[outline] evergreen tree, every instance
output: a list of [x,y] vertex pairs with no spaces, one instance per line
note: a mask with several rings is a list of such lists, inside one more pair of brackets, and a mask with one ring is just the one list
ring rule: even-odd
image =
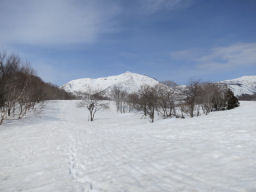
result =
[[238,97],[235,97],[233,92],[229,89],[228,89],[226,94],[227,104],[227,109],[229,110],[239,106],[239,102],[237,98]]

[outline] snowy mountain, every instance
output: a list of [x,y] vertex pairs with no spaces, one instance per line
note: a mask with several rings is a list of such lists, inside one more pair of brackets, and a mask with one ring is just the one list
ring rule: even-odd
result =
[[85,78],[74,80],[71,81],[63,85],[62,88],[66,90],[67,92],[78,93],[80,92],[85,93],[94,93],[102,91],[105,91],[107,95],[109,94],[114,87],[118,87],[122,90],[124,90],[130,93],[138,91],[141,86],[144,85],[153,86],[159,83],[158,81],[154,79],[147,76],[135,73],[130,72],[126,72],[119,75],[106,77],[99,78],[95,79],[89,78]]
[[[148,76],[130,72],[126,72],[119,75],[99,78],[94,79],[90,78],[85,78],[73,80],[63,85],[62,88],[69,92],[76,94],[81,93],[94,93],[102,91],[105,91],[106,95],[110,95],[111,91],[114,87],[118,87],[122,90],[124,90],[130,93],[138,91],[142,85],[154,86],[160,82]],[[244,94],[252,95],[256,93],[256,76],[242,76],[242,77],[230,80],[225,80],[218,83],[225,83],[233,91],[236,96],[240,96]]]
[[[251,95],[251,96],[256,94],[256,76],[242,76],[242,77],[234,79],[221,81],[216,83],[223,84],[225,84],[233,91],[234,95],[240,97],[238,96],[247,95]],[[186,85],[178,85],[177,87],[181,89],[185,89],[186,87]]]
[[228,87],[233,91],[236,96],[240,96],[244,94],[246,94],[251,95],[256,94],[256,76],[242,76],[242,77],[230,80],[221,81],[221,83],[223,83],[227,84]]

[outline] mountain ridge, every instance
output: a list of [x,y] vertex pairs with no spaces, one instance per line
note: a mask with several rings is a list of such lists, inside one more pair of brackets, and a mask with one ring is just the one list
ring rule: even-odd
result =
[[[154,86],[160,82],[155,79],[145,75],[140,74],[127,71],[118,75],[114,75],[106,77],[95,78],[82,78],[70,81],[62,86],[65,91],[77,94],[82,93],[93,93],[105,91],[106,95],[110,95],[112,88],[117,87],[130,93],[137,92],[142,85]],[[252,95],[256,94],[256,75],[254,76],[244,76],[237,78],[229,80],[224,80],[216,83],[224,83],[233,91],[235,96],[248,95]]]
[[241,76],[243,77],[236,78],[234,79],[221,81],[220,83],[224,83],[225,84],[233,91],[235,96],[247,95],[251,95],[256,94],[256,76]]
[[114,75],[106,77],[94,78],[96,79],[90,78],[84,78],[73,80],[63,85],[62,88],[68,92],[77,93],[94,93],[104,91],[109,95],[111,91],[114,87],[117,87],[128,92],[128,93],[137,92],[143,84],[144,85],[153,86],[159,83],[159,81],[155,80],[155,79],[148,76],[135,73],[133,73],[128,71],[126,72],[118,75]]

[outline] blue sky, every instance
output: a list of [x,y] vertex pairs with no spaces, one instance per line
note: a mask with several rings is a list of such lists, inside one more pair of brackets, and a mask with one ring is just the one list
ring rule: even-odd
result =
[[190,80],[215,81],[235,78],[244,75],[256,75],[256,0],[250,0],[123,0],[0,0],[0,50],[20,55],[25,61],[29,61],[31,65],[44,80],[60,85],[77,78],[89,77],[93,78],[118,74],[128,71],[145,74],[160,80],[173,80],[180,84],[184,84]]

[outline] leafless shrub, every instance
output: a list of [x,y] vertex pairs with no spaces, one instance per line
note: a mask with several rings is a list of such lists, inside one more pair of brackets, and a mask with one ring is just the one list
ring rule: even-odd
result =
[[156,92],[157,96],[157,108],[158,112],[165,118],[173,116],[172,115],[176,116],[175,101],[175,97],[176,97],[175,93],[175,89],[167,87],[167,86],[160,84],[159,84],[154,87],[154,88]]
[[114,87],[112,91],[112,96],[116,104],[116,108],[118,112],[124,113],[128,111],[129,107],[128,102],[128,94],[127,92],[122,90],[118,87]]
[[97,112],[104,109],[108,109],[109,107],[109,105],[105,102],[101,100],[99,100],[99,93],[96,93],[92,94],[86,94],[83,98],[83,99],[78,105],[78,107],[86,107],[88,109],[89,113],[89,119],[90,121],[94,121],[96,112]]
[[190,117],[193,117],[194,115],[195,106],[199,99],[201,93],[201,89],[200,84],[198,81],[192,81],[186,88],[184,92],[185,94],[185,102],[189,110],[189,113]]
[[138,96],[133,95],[134,102],[138,102],[133,104],[136,106],[138,110],[142,110],[144,114],[144,116],[147,116],[147,114],[153,123],[154,121],[155,116],[155,112],[157,109],[157,102],[158,102],[156,89],[152,87],[148,86],[145,85],[144,87],[143,85],[139,91]]

